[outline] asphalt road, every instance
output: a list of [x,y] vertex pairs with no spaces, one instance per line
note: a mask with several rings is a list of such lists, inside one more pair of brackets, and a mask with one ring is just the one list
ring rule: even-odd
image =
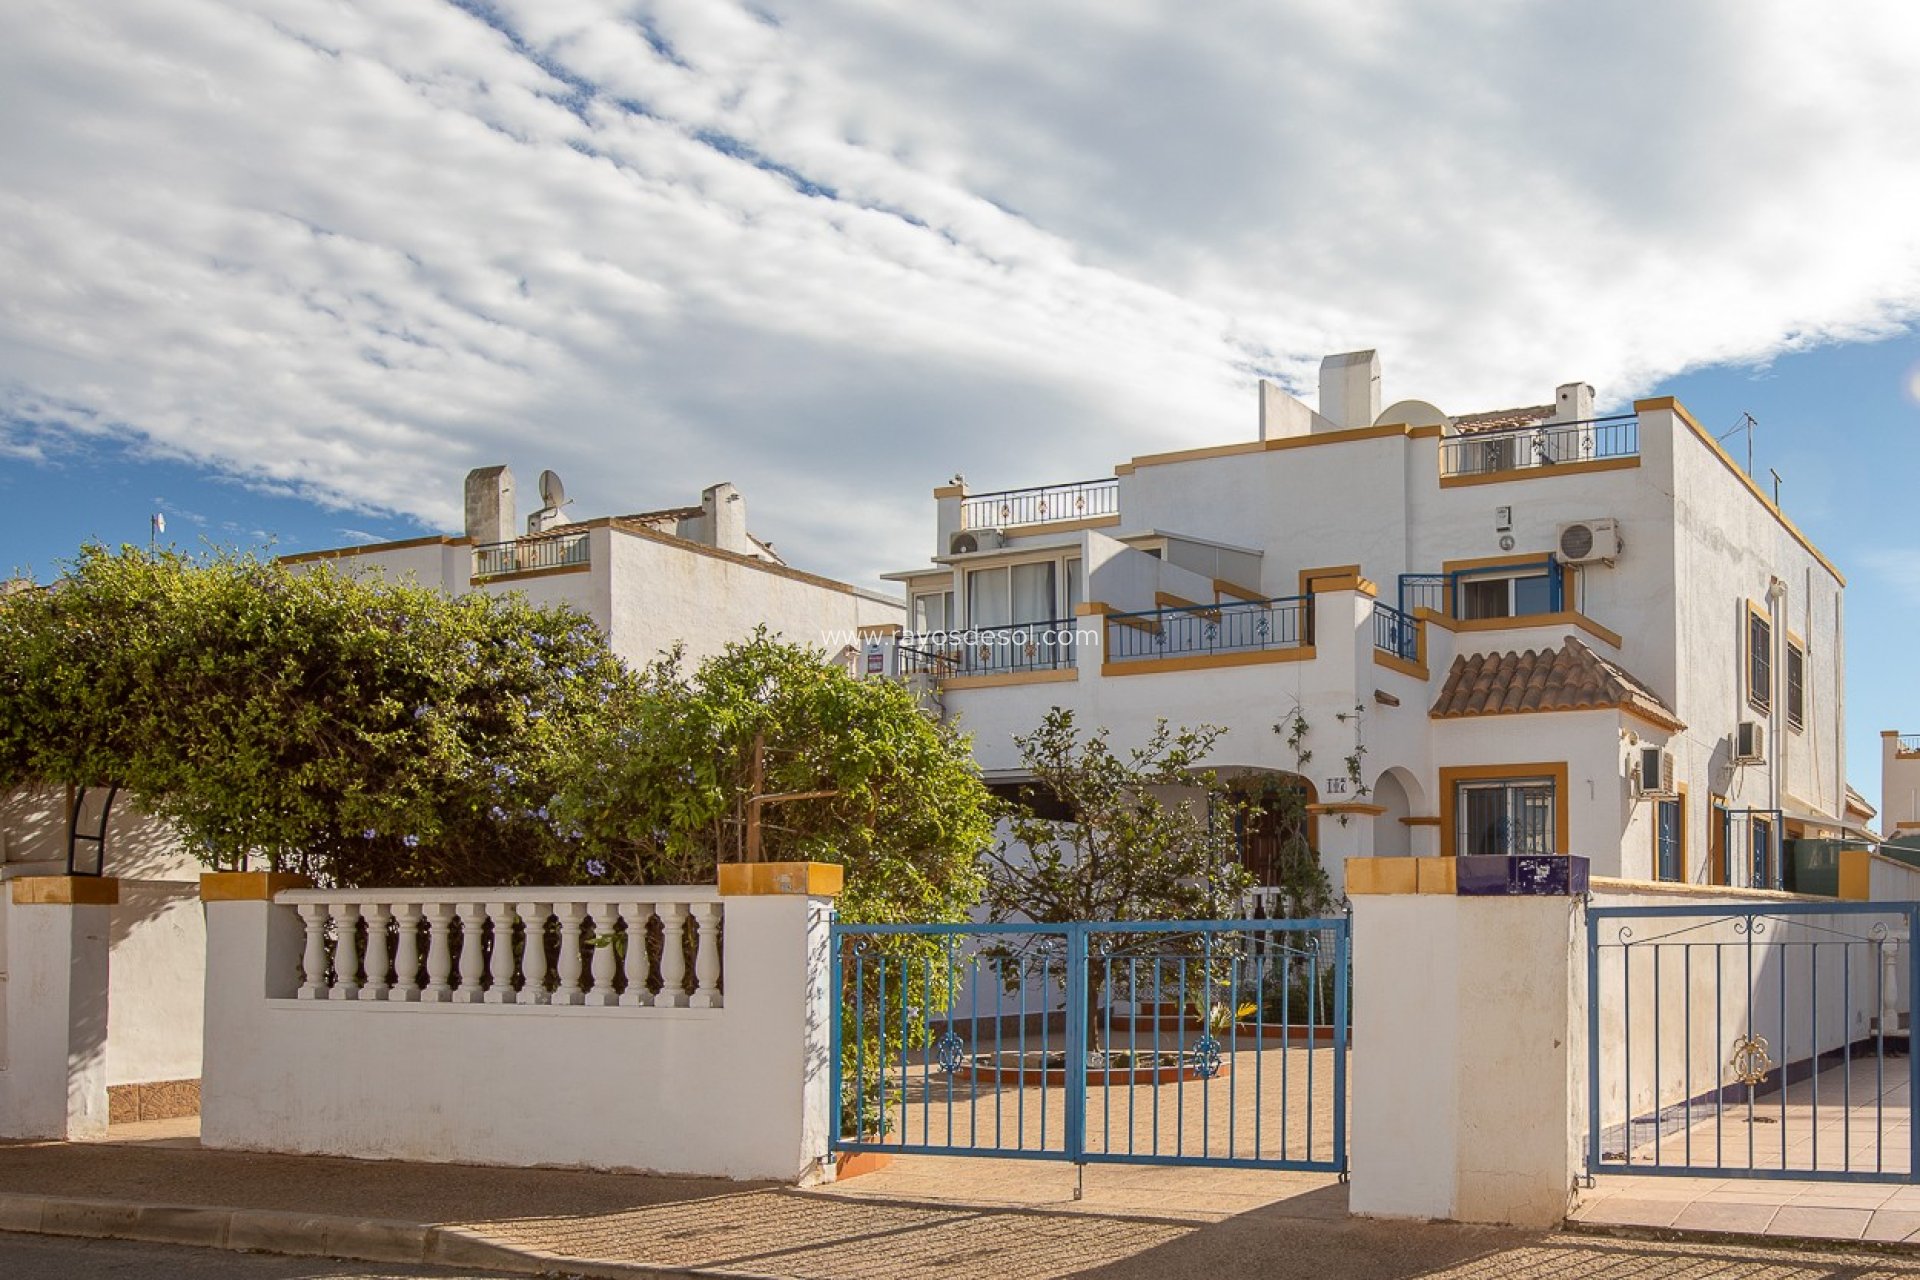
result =
[[119,1241],[79,1239],[0,1233],[0,1276],[13,1280],[168,1280],[178,1277],[213,1277],[222,1280],[497,1280],[497,1273],[386,1264],[292,1258],[176,1246]]

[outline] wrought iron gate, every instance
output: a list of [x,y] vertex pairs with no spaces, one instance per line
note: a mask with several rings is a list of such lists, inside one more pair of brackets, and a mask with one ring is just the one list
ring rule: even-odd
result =
[[1920,1094],[1920,1058],[1911,1053],[1912,994],[1920,989],[1919,902],[1758,902],[1687,905],[1591,907],[1588,912],[1588,1172],[1826,1181],[1920,1182],[1920,1127],[1909,1122],[1910,1100]]
[[1346,920],[833,926],[833,1093],[841,1105],[833,1149],[1013,1157],[1076,1162],[1224,1165],[1345,1172],[1350,961]]

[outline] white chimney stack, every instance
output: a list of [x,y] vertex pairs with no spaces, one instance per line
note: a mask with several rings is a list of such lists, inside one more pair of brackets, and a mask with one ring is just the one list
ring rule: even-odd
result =
[[744,496],[730,483],[723,482],[705,489],[702,494],[702,505],[708,544],[718,549],[745,555],[753,555],[757,549],[747,531]]
[[1594,389],[1587,383],[1564,384],[1557,388],[1555,413],[1552,421],[1561,422],[1586,422],[1594,419]]
[[467,474],[464,488],[465,536],[475,544],[489,544],[511,540],[517,536],[513,479],[510,469],[504,465],[475,469]]
[[1341,430],[1372,426],[1381,410],[1381,382],[1380,363],[1376,350],[1365,350],[1327,356],[1321,362],[1319,380],[1319,414]]

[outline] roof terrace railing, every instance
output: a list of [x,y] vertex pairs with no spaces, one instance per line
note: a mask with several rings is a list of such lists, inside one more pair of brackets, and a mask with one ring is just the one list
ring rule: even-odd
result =
[[1118,514],[1118,478],[1108,477],[1070,483],[1000,491],[967,496],[961,502],[961,529],[966,530],[998,528],[1072,520]]
[[1106,615],[1106,647],[1103,660],[1113,663],[1189,655],[1249,652],[1303,646],[1312,642],[1312,599],[1310,595],[1254,601],[1223,602],[1216,605],[1194,605]]
[[561,568],[588,564],[590,560],[588,531],[582,530],[571,533],[531,537],[474,546],[472,577],[478,579],[538,570]]
[[1639,455],[1638,418],[1632,414],[1565,423],[1551,422],[1528,427],[1479,432],[1446,438],[1441,443],[1441,473],[1443,477],[1488,474],[1544,468],[1571,463],[1631,457]]
[[1920,733],[1899,735],[1896,741],[1896,750],[1899,755],[1920,755]]

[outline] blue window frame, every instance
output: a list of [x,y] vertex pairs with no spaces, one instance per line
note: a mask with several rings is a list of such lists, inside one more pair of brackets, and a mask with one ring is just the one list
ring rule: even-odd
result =
[[1678,798],[1658,800],[1655,811],[1656,825],[1655,838],[1656,860],[1656,878],[1665,881],[1682,881],[1685,877],[1683,821],[1683,811],[1681,802]]

